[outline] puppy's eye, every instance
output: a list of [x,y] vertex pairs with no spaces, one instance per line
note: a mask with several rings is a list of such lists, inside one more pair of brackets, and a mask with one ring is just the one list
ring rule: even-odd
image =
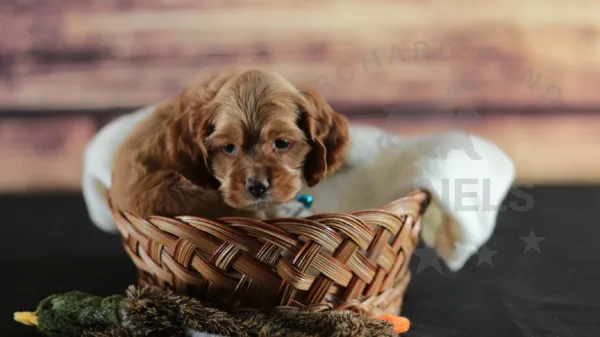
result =
[[273,145],[275,150],[284,150],[288,148],[291,144],[289,141],[281,139],[276,139]]
[[225,153],[230,154],[235,154],[237,150],[237,147],[233,144],[226,144],[222,149]]

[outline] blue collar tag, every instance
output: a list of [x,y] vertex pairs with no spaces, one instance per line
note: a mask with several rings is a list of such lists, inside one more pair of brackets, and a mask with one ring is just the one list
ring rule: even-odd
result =
[[297,194],[296,199],[298,201],[304,205],[306,209],[310,208],[313,202],[313,196],[308,194]]

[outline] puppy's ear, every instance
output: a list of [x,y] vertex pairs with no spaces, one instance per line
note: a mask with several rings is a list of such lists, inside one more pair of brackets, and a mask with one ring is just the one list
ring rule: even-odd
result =
[[213,109],[209,105],[198,102],[189,102],[183,97],[179,96],[174,102],[170,103],[172,109],[180,109],[177,113],[177,117],[168,129],[168,145],[170,165],[173,170],[186,180],[195,185],[205,188],[214,189],[218,188],[220,184],[213,174],[207,150],[205,144],[205,140],[213,130],[211,119]]
[[334,111],[319,92],[312,88],[302,91],[302,98],[298,100],[298,104],[300,112],[298,125],[305,133],[307,139],[312,148],[311,152],[307,156],[304,166],[304,176],[308,186],[311,187],[317,184],[328,172],[332,172],[337,169],[341,165],[344,152],[348,146],[349,140],[348,119],[343,115]]

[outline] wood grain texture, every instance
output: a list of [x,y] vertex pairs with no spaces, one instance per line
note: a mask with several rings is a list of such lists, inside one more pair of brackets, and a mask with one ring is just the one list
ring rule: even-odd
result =
[[[600,129],[600,116],[568,113],[551,116],[527,116],[509,115],[474,118],[444,116],[424,117],[402,114],[387,116],[374,111],[365,115],[350,117],[353,123],[376,125],[406,136],[413,136],[418,134],[453,130],[468,130],[495,143],[515,161],[519,184],[600,184],[600,156],[596,155],[600,144],[597,134]],[[93,117],[60,117],[56,118],[27,119],[23,118],[0,119],[0,156],[2,163],[0,171],[0,192],[29,192],[43,190],[74,190],[80,187],[82,156],[84,146],[96,132],[96,124]]]
[[234,1],[218,2],[183,0],[174,1],[140,0],[89,2],[70,0],[22,1],[11,0],[0,3],[0,108],[99,108],[140,106],[161,99],[179,90],[194,74],[208,67],[238,65],[259,67],[278,71],[300,86],[319,86],[333,103],[364,106],[429,102],[441,99],[449,85],[462,81],[472,85],[453,99],[475,105],[592,108],[600,106],[600,98],[594,89],[600,86],[600,24],[596,17],[600,10],[600,0],[533,0],[525,2],[493,0],[483,2],[472,0],[415,2],[406,0],[352,1]]
[[406,136],[414,136],[425,133],[465,130],[482,137],[496,144],[513,159],[517,172],[518,183],[529,184],[585,184],[600,183],[600,158],[596,150],[600,145],[600,140],[597,136],[600,125],[600,115],[565,113],[551,116],[522,116],[522,115],[456,118],[451,116],[432,118],[416,118],[397,116],[379,119],[368,118],[353,118],[353,122],[375,125]]
[[20,191],[27,192],[50,189],[55,190],[69,190],[79,188],[82,172],[82,155],[84,148],[96,131],[96,126],[93,118],[87,117],[62,117],[58,118],[22,119],[18,118],[0,119],[0,156],[1,160],[0,171],[0,191]]

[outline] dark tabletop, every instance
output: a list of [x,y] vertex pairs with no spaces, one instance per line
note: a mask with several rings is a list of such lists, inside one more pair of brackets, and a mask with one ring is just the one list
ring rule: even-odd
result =
[[[442,265],[441,274],[434,266],[426,264],[416,255],[411,262],[413,278],[407,292],[403,314],[412,320],[412,329],[408,337],[450,336],[523,337],[571,337],[600,336],[600,188],[583,187],[559,188],[516,189],[505,201],[506,210],[501,212],[496,230],[488,245],[488,253],[475,256],[459,272],[451,273]],[[12,322],[13,311],[32,310],[39,300],[52,293],[78,290],[104,295],[123,292],[126,286],[135,282],[135,271],[121,247],[119,237],[101,232],[90,223],[81,195],[49,194],[33,196],[0,196],[0,283],[0,336],[36,336],[32,329]],[[537,247],[534,240],[528,239],[529,244],[519,237],[538,237]]]

